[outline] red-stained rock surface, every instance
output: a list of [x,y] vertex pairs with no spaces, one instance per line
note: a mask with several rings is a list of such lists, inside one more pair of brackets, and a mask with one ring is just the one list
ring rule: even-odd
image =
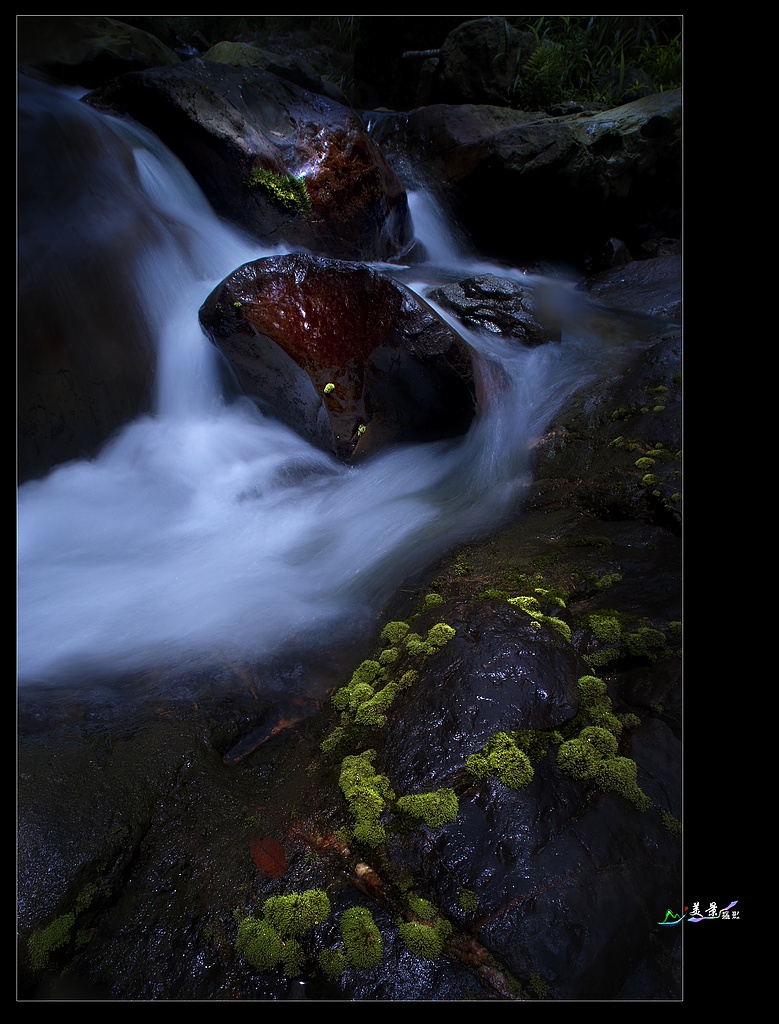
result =
[[476,387],[471,349],[444,320],[410,290],[364,265],[294,254],[257,260],[236,270],[212,292],[200,310],[200,322],[216,346],[229,361],[244,392],[258,404],[343,461],[400,442],[435,440],[465,434],[476,412]]

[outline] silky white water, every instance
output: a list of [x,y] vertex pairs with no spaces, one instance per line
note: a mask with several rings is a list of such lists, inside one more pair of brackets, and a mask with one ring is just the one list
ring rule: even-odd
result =
[[[122,430],[94,460],[68,463],[18,490],[18,676],[21,683],[72,683],[160,666],[182,670],[222,659],[254,660],[360,633],[402,581],[460,541],[482,535],[519,509],[532,466],[533,444],[571,390],[615,366],[620,348],[569,321],[561,342],[529,350],[511,340],[459,330],[475,349],[491,400],[466,437],[454,442],[399,447],[348,468],[224,388],[219,356],[199,326],[197,310],[214,287],[237,266],[272,252],[217,219],[185,169],[153,138],[92,111],[78,115],[104,119],[106,139],[132,140],[135,165],[124,184],[156,219],[156,229],[126,285],[139,295],[139,317],[151,325],[157,342],[158,386],[155,409]],[[420,193],[409,197],[416,235],[427,249],[429,264],[395,271],[422,296],[439,280],[491,270],[459,247],[429,196]],[[90,316],[87,296],[78,313]]]

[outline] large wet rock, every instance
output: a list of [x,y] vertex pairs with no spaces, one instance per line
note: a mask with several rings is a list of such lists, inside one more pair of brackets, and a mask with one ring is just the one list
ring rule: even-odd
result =
[[434,104],[399,115],[389,115],[378,121],[374,135],[403,175],[423,167],[426,184],[440,194],[480,250],[519,263],[543,258],[583,264],[585,254],[600,251],[610,236],[621,238],[631,251],[647,240],[661,236],[681,237],[681,90],[652,95],[610,110],[557,116],[480,104]]
[[230,363],[244,392],[262,407],[344,462],[399,442],[437,440],[466,433],[478,406],[471,348],[429,306],[406,287],[361,264],[294,255],[263,258],[237,269],[211,293],[200,310],[200,320],[208,335]]
[[585,286],[588,295],[595,301],[605,306],[659,318],[677,324],[682,323],[682,259],[680,254],[669,253],[648,259],[629,261],[623,266],[598,272],[589,277]]
[[55,78],[92,88],[117,75],[142,69],[179,63],[179,55],[149,32],[111,17],[99,16],[62,16],[58,15],[36,16],[20,15],[17,19],[18,40],[17,59],[19,65],[39,70]]
[[90,93],[84,100],[101,109],[129,115],[152,130],[187,166],[217,213],[244,227],[270,245],[288,245],[335,258],[377,260],[392,258],[405,250],[412,241],[406,191],[354,111],[323,95],[314,93],[259,67],[237,67],[196,58],[178,66],[153,69],[123,76]]
[[[416,664],[417,679],[396,697],[383,728],[370,736],[377,770],[387,775],[397,793],[426,793],[450,786],[460,798],[457,819],[441,827],[389,833],[386,850],[397,872],[425,880],[425,897],[489,952],[508,974],[521,979],[541,978],[551,999],[600,998],[629,974],[646,951],[655,916],[678,886],[681,848],[678,835],[667,828],[665,815],[680,816],[680,742],[667,725],[654,719],[623,730],[618,754],[637,764],[637,781],[648,802],[640,807],[621,793],[600,791],[594,784],[568,777],[558,767],[554,743],[535,763],[530,784],[515,789],[493,776],[475,779],[465,768],[468,757],[481,751],[492,734],[529,730],[566,730],[583,711],[576,681],[593,670],[555,628],[533,622],[519,609],[500,599],[438,606],[412,622],[421,636],[439,618],[456,629],[456,635],[439,652]],[[612,690],[614,713],[628,710]],[[473,894],[473,906],[463,907],[461,893]]]
[[485,17],[468,21],[453,29],[446,38],[436,59],[436,65],[430,90],[432,102],[459,104],[466,103],[503,105],[509,106],[517,97],[527,61],[540,43],[531,32],[522,32],[511,26],[503,18]]
[[[132,149],[90,110],[24,74],[19,79],[18,108],[19,177],[18,182],[18,340],[17,355],[18,469],[20,482],[45,474],[56,463],[94,455],[115,430],[153,406],[156,351],[150,328],[136,313],[143,301],[137,283],[127,284],[137,264],[165,244],[158,217],[140,194]],[[76,150],[84,159],[72,158]]]
[[559,412],[538,443],[533,485],[528,496],[528,507],[540,509],[571,507],[605,520],[638,519],[680,533],[682,517],[682,428],[681,331],[671,326],[650,336],[625,373],[594,386],[589,393],[576,395]]
[[270,51],[258,46],[243,42],[220,41],[203,53],[203,59],[239,67],[254,67],[269,71],[281,78],[287,79],[311,92],[325,94],[340,103],[347,104],[348,102],[344,94],[336,85],[320,75],[305,57],[296,53],[288,54]]

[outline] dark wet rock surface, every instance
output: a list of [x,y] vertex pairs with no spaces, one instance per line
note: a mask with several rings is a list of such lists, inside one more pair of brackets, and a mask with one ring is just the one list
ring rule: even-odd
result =
[[[591,453],[612,451],[616,400],[637,404],[648,385],[679,371],[673,344],[644,348],[631,373],[604,386],[599,400],[573,401],[542,445],[524,514],[489,538],[463,545],[396,594],[361,653],[342,651],[287,672],[288,687],[313,684],[317,663],[326,668],[308,705],[268,698],[267,677],[250,668],[183,681],[181,699],[155,695],[155,679],[140,680],[135,704],[82,704],[27,692],[20,705],[19,792],[21,966],[24,996],[126,999],[549,999],[679,998],[679,938],[656,924],[679,888],[681,840],[671,826],[680,816],[680,665],[674,624],[681,618],[679,535],[653,515],[603,517],[574,484],[585,475],[589,492],[640,493],[630,458],[614,465]],[[566,729],[581,710],[577,679],[592,671],[605,680],[613,711],[641,719],[621,733],[619,752],[636,763],[637,783],[652,805],[641,811],[624,797],[559,772],[554,746],[535,764],[531,784],[518,790],[466,772],[465,761],[497,731]],[[394,669],[415,665],[419,677],[392,702],[384,725],[355,733],[347,746],[325,755],[320,747],[340,720],[328,697],[348,682],[361,657],[378,656],[381,623],[404,620],[420,636],[440,621],[455,629],[453,639],[420,662],[406,653]],[[397,796],[451,788],[458,798],[457,819],[434,828],[385,807],[386,842],[376,848],[356,843],[338,779],[343,755],[370,749]],[[234,950],[239,918],[260,913],[267,897],[314,888],[328,891],[330,917],[302,940],[306,962],[298,979],[253,968]],[[383,938],[382,964],[329,977],[317,965],[322,948],[338,948],[340,916],[354,904],[370,909]],[[442,954],[430,962],[409,951],[397,928],[409,915],[409,891],[430,902],[452,927]],[[251,840],[269,835],[283,845],[288,870],[279,878],[263,878],[251,856]],[[651,422],[649,438],[677,448],[672,407],[667,412],[633,414],[630,433]],[[64,940],[32,965],[30,940],[59,922]],[[615,643],[598,638],[594,623],[617,611],[625,635]],[[507,599],[535,595],[541,622]],[[588,436],[589,469],[581,475],[577,438]],[[602,669],[584,660],[612,648]],[[662,643],[636,652],[635,636]]]
[[364,265],[297,254],[260,259],[236,270],[212,292],[200,309],[200,321],[216,346],[229,361],[245,394],[320,447],[347,462],[397,443],[438,440],[466,433],[477,410],[473,352],[464,340],[426,303],[406,287]]
[[[188,167],[216,211],[271,244],[298,246],[332,258],[376,260],[392,258],[405,251],[412,239],[406,192],[356,112],[322,94],[309,92],[287,79],[256,67],[237,67],[198,58],[182,64],[140,71],[116,78],[90,93],[85,101],[102,110],[130,116],[153,131]],[[304,178],[309,202],[290,207],[278,202],[271,190],[249,187],[253,170],[267,171],[288,181]]]
[[[181,67],[165,51],[158,65],[103,82],[88,102],[148,125],[187,163],[220,213],[273,242],[280,239],[339,260],[395,258],[408,244],[408,208],[398,169],[420,160],[480,246],[515,259],[518,238],[529,255],[568,257],[625,227],[632,253],[656,241],[657,258],[632,261],[614,244],[611,265],[581,283],[573,309],[630,337],[631,355],[621,372],[575,393],[538,440],[533,471],[509,520],[489,537],[475,536],[407,581],[352,646],[303,652],[290,647],[274,665],[216,663],[180,678],[154,671],[135,678],[70,680],[65,690],[25,687],[18,700],[18,996],[26,1000],[345,1001],[680,1000],[681,929],[657,927],[666,909],[681,903],[681,307],[679,258],[658,242],[678,226],[681,94],[659,94],[612,112],[588,110],[545,116],[493,106],[442,104],[384,118],[371,138],[357,114],[323,94],[270,71],[195,60]],[[263,918],[269,898],[309,891],[326,892],[330,912],[300,936],[298,958],[259,968],[237,941],[243,921]],[[622,769],[632,763],[642,797],[563,772],[557,751],[595,721],[610,723]],[[310,182],[311,211],[292,211],[237,186],[258,163],[292,177],[326,150],[331,155]],[[532,778],[517,788],[467,765],[500,731],[510,737],[534,733]],[[351,959],[339,974],[323,969],[322,951],[343,952],[343,917],[352,907],[369,911],[382,939],[381,961],[368,968]],[[364,661],[383,658],[369,691],[406,679],[379,717],[363,721],[333,701]],[[341,781],[347,757],[369,757],[361,763],[371,808],[381,799],[382,842],[361,838]],[[413,816],[398,799],[442,790],[455,794],[458,813],[434,824]],[[390,657],[380,632],[388,622],[404,622],[420,641]],[[42,350],[59,329],[22,289],[25,320],[38,316]],[[604,705],[585,705],[581,679],[602,683]],[[120,418],[134,415],[144,384],[143,354],[134,354],[142,378]],[[430,959],[403,939],[409,923],[436,954]],[[454,631],[446,643],[419,651],[439,623]],[[628,167],[639,171],[629,202],[618,189]],[[236,333],[268,332],[233,311]],[[310,123],[324,128],[326,144],[311,144]],[[105,306],[121,322],[122,296]],[[271,870],[256,851],[275,850]]]

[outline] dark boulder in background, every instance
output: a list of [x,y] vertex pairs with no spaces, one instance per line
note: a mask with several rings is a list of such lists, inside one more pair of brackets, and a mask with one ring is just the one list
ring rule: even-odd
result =
[[[57,98],[48,86],[23,74],[18,81],[18,153],[22,172],[18,179],[18,214],[19,218],[17,371],[18,477],[20,482],[44,475],[53,465],[77,458],[94,456],[115,430],[153,407],[156,347],[150,328],[135,313],[141,301],[135,282],[127,286],[133,269],[148,253],[164,244],[156,212],[139,200],[132,148],[118,139],[88,109]],[[87,165],[70,158],[74,146],[91,157]],[[100,233],[93,229],[98,219],[103,219]]]

